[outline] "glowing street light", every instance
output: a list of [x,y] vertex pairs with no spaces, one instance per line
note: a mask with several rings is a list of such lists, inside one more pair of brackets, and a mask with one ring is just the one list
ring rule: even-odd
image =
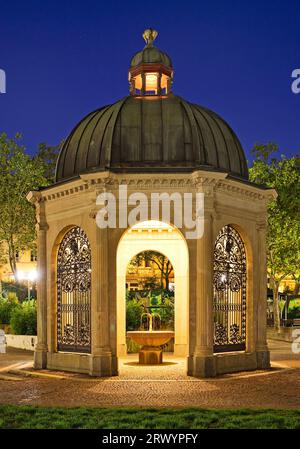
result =
[[33,269],[29,271],[25,271],[25,272],[20,270],[18,271],[16,276],[19,281],[27,281],[28,296],[28,300],[30,300],[30,296],[31,284],[32,283],[37,279],[37,270],[35,269]]

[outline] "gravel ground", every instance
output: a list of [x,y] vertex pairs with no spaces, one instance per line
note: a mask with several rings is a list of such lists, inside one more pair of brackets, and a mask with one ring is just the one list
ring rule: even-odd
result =
[[[137,356],[133,355],[124,360],[120,360],[120,375],[117,377],[102,379],[65,373],[62,378],[40,377],[42,378],[23,377],[22,381],[14,381],[11,374],[9,380],[3,380],[6,374],[3,370],[5,364],[9,366],[19,363],[29,363],[32,359],[32,353],[9,350],[7,355],[0,354],[0,368],[3,376],[0,382],[0,404],[38,405],[53,406],[106,406],[181,407],[194,406],[218,408],[258,407],[275,408],[300,408],[300,355],[293,354],[288,343],[270,341],[270,345],[273,370],[266,371],[247,372],[222,376],[214,379],[205,380],[188,377],[185,373],[185,360],[164,355],[165,366],[140,366],[136,364]],[[43,370],[45,374],[54,372]]]

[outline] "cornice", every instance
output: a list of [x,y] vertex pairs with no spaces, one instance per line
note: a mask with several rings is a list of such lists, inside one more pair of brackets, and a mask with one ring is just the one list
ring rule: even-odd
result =
[[263,189],[230,179],[226,179],[227,175],[223,173],[202,171],[196,171],[191,174],[183,173],[173,174],[155,174],[151,173],[139,174],[119,174],[106,171],[102,172],[85,174],[80,175],[80,178],[68,183],[57,185],[39,192],[29,192],[27,199],[33,203],[41,200],[46,201],[51,201],[80,194],[84,192],[90,192],[111,191],[117,189],[121,185],[127,185],[129,190],[134,190],[153,191],[165,189],[188,189],[189,192],[203,192],[207,196],[212,196],[217,192],[248,199],[268,202],[275,199],[277,195],[274,189],[261,190]]
[[276,191],[273,189],[262,190],[258,187],[246,185],[236,181],[228,179],[219,182],[216,190],[223,193],[227,194],[231,196],[237,196],[241,198],[246,198],[254,200],[264,200],[268,202],[271,200],[276,199],[277,195]]

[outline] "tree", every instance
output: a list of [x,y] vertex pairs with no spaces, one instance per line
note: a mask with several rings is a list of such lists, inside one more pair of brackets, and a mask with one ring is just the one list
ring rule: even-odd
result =
[[40,143],[42,144],[39,144],[37,153],[36,157],[44,164],[44,174],[45,178],[50,182],[48,183],[53,183],[55,179],[55,174],[56,164],[61,144],[54,146],[50,146],[45,143]]
[[287,158],[284,154],[279,158],[274,155],[278,150],[277,145],[273,143],[254,145],[252,153],[255,157],[252,168],[250,170],[250,180],[276,189],[278,196],[277,200],[270,203],[268,207],[267,253],[267,265],[274,297],[274,325],[278,332],[280,328],[279,287],[281,280],[290,275],[294,275],[299,268],[300,260],[300,163],[299,157]]
[[21,251],[35,246],[35,211],[33,206],[27,201],[26,196],[30,190],[34,190],[49,184],[45,176],[45,166],[39,157],[32,157],[26,153],[25,147],[20,145],[21,135],[17,134],[14,138],[8,138],[5,133],[1,133],[0,136],[0,236],[0,242],[5,251],[12,271],[15,276],[16,272],[16,250]]
[[298,271],[296,268],[295,271],[292,275],[295,282],[295,285],[293,293],[294,295],[298,295],[300,292],[300,266],[298,266]]
[[157,267],[161,274],[160,284],[163,289],[169,290],[169,281],[170,275],[173,269],[172,265],[168,258],[159,252],[150,250],[145,251],[141,252],[134,257],[131,261],[131,265],[139,266],[143,260],[146,263],[151,262]]

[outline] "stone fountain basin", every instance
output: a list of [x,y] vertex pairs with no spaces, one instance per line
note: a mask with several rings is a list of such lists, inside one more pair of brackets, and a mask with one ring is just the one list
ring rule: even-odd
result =
[[136,343],[144,346],[153,347],[158,347],[167,343],[174,337],[175,333],[174,331],[128,331],[127,336],[132,339]]

